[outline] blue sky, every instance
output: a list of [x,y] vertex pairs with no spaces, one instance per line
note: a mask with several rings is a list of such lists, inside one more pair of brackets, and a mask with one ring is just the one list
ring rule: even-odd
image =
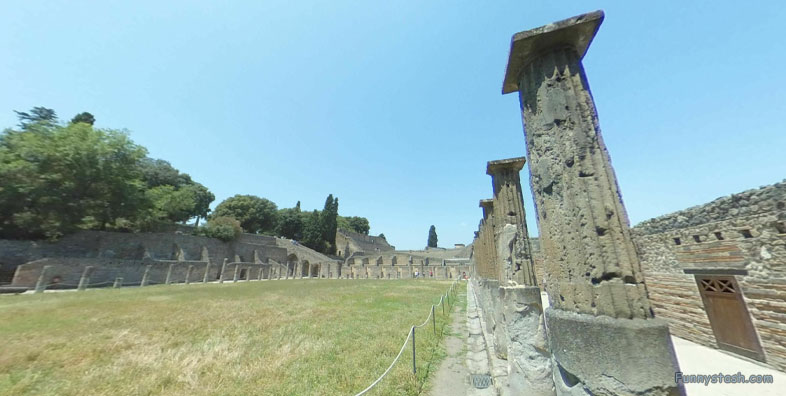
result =
[[[786,47],[782,35],[786,9],[781,2],[681,1],[646,2],[618,1],[414,1],[372,2],[332,1],[59,1],[4,1],[0,15],[0,127],[16,125],[15,111],[40,105],[55,109],[64,120],[83,110],[95,114],[98,127],[127,128],[133,140],[211,189],[219,201],[235,194],[253,194],[271,199],[281,207],[292,207],[299,199],[305,209],[321,208],[329,192],[339,197],[341,214],[368,217],[374,234],[382,232],[399,248],[414,249],[425,247],[429,225],[435,224],[441,246],[470,242],[481,215],[477,200],[491,196],[491,180],[485,173],[485,161],[526,155],[517,96],[500,94],[512,34],[592,10],[603,9],[607,17],[584,61],[602,127],[632,224],[719,197],[783,180],[786,175],[786,138],[783,121],[786,110]],[[525,168],[522,177],[531,233],[537,233]]]

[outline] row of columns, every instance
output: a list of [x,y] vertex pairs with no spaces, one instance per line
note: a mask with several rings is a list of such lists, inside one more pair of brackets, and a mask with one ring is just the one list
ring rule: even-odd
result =
[[[551,307],[544,312],[551,357],[553,386],[550,391],[544,387],[539,394],[576,395],[580,394],[651,395],[675,395],[684,393],[684,389],[674,381],[674,373],[679,371],[666,324],[655,318],[649,302],[640,264],[631,238],[628,218],[607,149],[602,138],[596,109],[582,60],[604,18],[603,11],[597,11],[514,34],[501,93],[519,93],[532,191],[538,218],[539,234],[545,266],[546,287]],[[494,233],[501,236],[498,224],[523,222],[509,208],[519,206],[514,193],[505,193],[514,186],[496,184],[493,215]],[[498,270],[500,281],[512,281],[535,286],[529,279],[534,277],[523,265],[527,264],[526,253],[520,262]],[[479,264],[478,274],[489,274],[490,263]],[[493,174],[510,181],[512,176],[492,170]],[[480,241],[481,249],[490,249]]]

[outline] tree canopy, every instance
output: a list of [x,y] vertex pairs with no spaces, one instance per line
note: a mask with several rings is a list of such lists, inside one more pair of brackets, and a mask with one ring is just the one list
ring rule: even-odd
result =
[[212,216],[219,217],[221,216],[232,217],[239,221],[241,226],[246,232],[253,233],[274,233],[278,218],[277,208],[276,204],[269,200],[252,195],[236,195],[221,202],[215,209]]
[[204,186],[182,177],[176,183],[162,182],[151,183],[146,172],[146,164],[157,161],[146,158],[147,150],[130,139],[125,131],[95,128],[88,122],[73,122],[66,125],[59,124],[54,110],[37,107],[28,112],[17,112],[20,122],[20,129],[5,129],[0,136],[0,238],[56,238],[79,229],[120,230],[145,230],[164,222],[170,223],[205,216],[214,197]]

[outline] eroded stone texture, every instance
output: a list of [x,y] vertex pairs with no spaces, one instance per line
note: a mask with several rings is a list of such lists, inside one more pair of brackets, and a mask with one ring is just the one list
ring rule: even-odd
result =
[[553,377],[558,395],[676,395],[685,391],[673,382],[673,374],[678,368],[666,324],[653,318],[636,252],[630,235],[629,224],[609,157],[601,136],[596,111],[581,60],[604,17],[601,10],[514,35],[503,93],[519,90],[531,177],[530,181],[537,210],[541,246],[546,262],[546,286],[552,306],[545,314],[553,360]]
[[531,185],[537,208],[542,249],[547,258],[548,288],[552,306],[576,312],[623,318],[643,318],[652,317],[636,252],[630,237],[629,224],[606,148],[601,137],[596,111],[578,51],[570,42],[570,32],[563,31],[582,24],[600,25],[603,13],[587,16],[556,30],[563,30],[558,37],[550,37],[548,31],[533,34],[519,33],[513,40],[540,41],[538,56],[528,55],[529,61],[520,69],[519,88],[531,174]]
[[529,241],[519,173],[525,164],[525,157],[513,158],[488,162],[486,173],[492,177],[492,181],[494,196],[494,216],[497,232],[501,232],[502,227],[506,224],[515,225],[515,234],[513,240],[509,243],[510,257],[505,259],[499,256],[503,255],[498,241],[497,262],[499,280],[533,286],[537,285]]

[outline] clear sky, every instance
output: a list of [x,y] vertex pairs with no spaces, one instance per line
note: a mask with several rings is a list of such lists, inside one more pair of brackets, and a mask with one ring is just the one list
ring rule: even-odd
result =
[[[604,9],[607,17],[584,61],[604,135],[632,223],[786,178],[786,74],[785,7],[781,1],[594,1],[322,1],[4,1],[0,12],[0,128],[16,125],[15,111],[41,105],[55,109],[63,120],[85,110],[95,114],[98,127],[127,128],[133,140],[208,187],[220,201],[234,194],[253,194],[270,199],[285,208],[300,200],[305,209],[321,208],[328,193],[339,196],[340,214],[369,217],[372,235],[382,232],[399,248],[414,249],[425,247],[429,225],[435,224],[441,246],[470,242],[481,215],[477,200],[492,196],[490,179],[485,173],[485,161],[526,155],[517,95],[500,95],[511,37],[514,33],[596,9]],[[526,168],[522,175],[531,234],[537,233]]]

